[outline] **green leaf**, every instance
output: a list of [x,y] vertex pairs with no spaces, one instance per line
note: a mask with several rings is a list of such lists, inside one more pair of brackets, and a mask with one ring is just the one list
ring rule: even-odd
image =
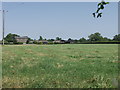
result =
[[106,4],[109,4],[109,2],[106,2]]
[[104,1],[100,3],[102,3],[102,5],[106,5],[106,2]]
[[105,6],[101,5],[100,9],[104,9],[104,7]]

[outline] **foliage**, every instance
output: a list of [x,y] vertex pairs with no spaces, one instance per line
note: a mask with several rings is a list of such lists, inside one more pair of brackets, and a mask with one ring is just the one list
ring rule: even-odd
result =
[[29,41],[33,41],[34,40],[30,38],[29,37],[26,43],[29,44],[33,44]]
[[28,44],[34,44],[34,41],[30,41],[28,42],[26,43]]
[[[57,40],[61,40],[62,41],[62,45],[63,44],[71,44],[69,43],[73,44],[77,44],[81,43],[81,44],[85,43],[88,44],[93,43],[97,44],[95,43],[101,44],[99,43],[104,44],[109,43],[113,44],[111,43],[115,44],[120,43],[120,42],[116,42],[119,41],[120,41],[120,34],[118,35],[116,35],[112,38],[114,39],[110,39],[106,37],[103,37],[99,32],[95,32],[97,33],[94,33],[88,36],[89,39],[86,39],[83,37],[78,40],[76,39],[68,38],[68,40],[62,40],[63,39],[59,37],[56,37],[56,40]],[[7,35],[5,39],[6,43],[4,44],[13,44],[11,43],[16,44],[17,44],[17,43],[14,37],[17,36],[18,36],[20,35],[12,34],[11,33]],[[44,44],[46,43],[41,43],[40,40],[34,40],[30,38],[28,38],[27,43],[28,44]],[[52,41],[56,41],[54,39],[47,39],[49,40],[45,39],[41,39],[41,40],[45,40],[49,42],[45,44],[54,44],[52,43],[56,44],[60,44],[61,42],[55,42],[55,43]]]
[[103,38],[99,32],[95,32],[97,33],[91,34],[89,37],[88,35],[89,41],[101,41]]
[[39,42],[36,44],[43,44],[43,42]]
[[104,41],[112,41],[112,40],[106,37],[105,37],[101,40]]
[[2,41],[0,39],[0,44],[2,44]]
[[68,41],[71,41],[73,39],[69,38],[68,37]]
[[120,34],[116,35],[113,37],[113,40],[118,41],[120,41]]
[[17,36],[18,37],[20,36],[16,34],[12,34],[10,33],[4,38],[7,42],[11,42],[16,43],[17,42],[15,38]]
[[84,38],[80,38],[79,41],[82,42],[86,42],[87,40],[83,37]]
[[87,41],[85,42],[80,42],[80,44],[120,44],[120,41]]
[[46,38],[43,40],[48,40]]
[[56,40],[62,40],[62,38],[58,37],[56,37]]
[[110,3],[108,2],[106,2],[103,0],[99,3],[98,3],[97,7],[97,11],[93,13],[93,16],[98,18],[101,17],[102,17],[102,12],[99,11],[102,10],[103,10],[105,6],[106,5]]
[[35,39],[33,42],[33,44],[37,44],[38,43]]
[[[4,39],[4,44],[9,44],[9,42],[5,40]],[[1,39],[0,44],[3,44],[3,41]]]
[[74,43],[77,44],[78,42],[77,38],[76,40],[75,38]]
[[9,44],[11,43],[5,40],[4,43],[5,44]]
[[55,44],[51,41],[49,41],[48,44]]
[[43,40],[42,36],[40,36],[39,40]]
[[54,41],[54,39],[48,39],[48,41]]
[[16,42],[13,44],[23,44],[23,42]]

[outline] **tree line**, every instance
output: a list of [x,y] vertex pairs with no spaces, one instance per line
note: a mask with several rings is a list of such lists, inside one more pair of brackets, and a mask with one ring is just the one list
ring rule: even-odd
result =
[[[68,40],[63,40],[62,38],[58,37],[55,38],[57,39],[46,39],[41,36],[40,36],[38,40],[29,38],[28,37],[27,44],[30,44],[31,40],[33,44],[37,44],[37,41],[44,41],[42,40],[50,42],[57,41],[65,41],[66,44],[69,40],[69,42],[74,41],[72,42],[76,44],[79,43],[119,43],[120,41],[120,34],[113,36],[113,38],[112,39],[105,37],[103,37],[99,32],[95,32],[97,33],[94,33],[88,36],[88,39],[87,39],[83,37],[79,39],[76,39],[68,38]],[[10,44],[12,41],[14,45],[15,44],[17,43],[17,42],[15,38],[16,36],[19,37],[21,36],[19,35],[10,33],[4,38],[5,42],[5,43]]]

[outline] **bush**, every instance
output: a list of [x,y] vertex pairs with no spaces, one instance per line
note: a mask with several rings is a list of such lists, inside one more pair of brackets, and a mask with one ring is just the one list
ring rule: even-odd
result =
[[43,42],[37,42],[37,44],[43,44]]
[[52,42],[48,42],[48,44],[55,44]]
[[37,44],[38,42],[37,41],[33,41],[33,44]]
[[28,44],[33,44],[33,42],[29,42]]
[[79,44],[120,44],[120,41],[88,41],[86,42],[82,42]]
[[17,43],[13,43],[16,44],[24,44],[21,42],[15,42]]

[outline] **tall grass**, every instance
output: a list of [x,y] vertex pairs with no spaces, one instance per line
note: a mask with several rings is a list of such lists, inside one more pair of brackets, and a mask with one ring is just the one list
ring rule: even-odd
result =
[[4,46],[3,49],[3,56],[2,60],[3,70],[3,78],[2,82],[3,88],[113,88],[117,87],[118,69],[118,45],[106,44],[102,45],[96,44],[88,44],[90,45],[85,44],[79,45],[81,44],[71,44],[65,45],[59,44],[61,45],[25,45],[19,45],[13,46],[15,45],[8,46]]

